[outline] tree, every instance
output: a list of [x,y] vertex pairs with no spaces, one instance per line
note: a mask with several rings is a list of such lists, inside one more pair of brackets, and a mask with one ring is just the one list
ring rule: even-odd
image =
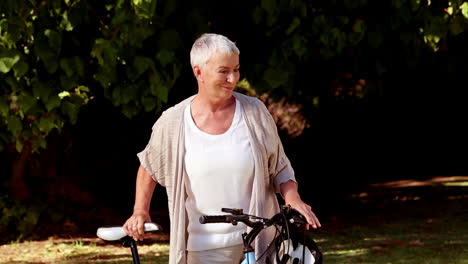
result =
[[[419,58],[450,50],[450,39],[465,32],[468,26],[468,3],[460,0],[448,2],[438,1],[397,0],[381,2],[363,0],[319,1],[281,0],[241,1],[228,10],[216,1],[210,0],[199,1],[113,0],[96,1],[82,0],[3,0],[0,4],[0,151],[10,150],[19,153],[14,163],[12,182],[17,195],[27,194],[22,177],[25,164],[30,154],[45,149],[50,134],[76,124],[80,109],[96,97],[106,97],[130,119],[142,112],[161,112],[169,100],[169,93],[178,82],[187,83],[181,73],[190,71],[188,64],[188,51],[194,38],[203,32],[211,31],[223,33],[238,43],[242,51],[243,76],[259,94],[267,93],[274,98],[289,97],[313,107],[337,102],[356,103],[366,101],[376,88],[371,85],[359,84],[361,79],[379,79],[386,73],[403,68],[416,68],[428,61]],[[335,89],[332,84],[339,76],[352,76],[352,83],[346,88]]]

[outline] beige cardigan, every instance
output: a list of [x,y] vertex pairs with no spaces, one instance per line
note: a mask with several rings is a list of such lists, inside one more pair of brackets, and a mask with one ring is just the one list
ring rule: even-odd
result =
[[[193,95],[165,111],[153,126],[151,138],[145,149],[137,155],[141,164],[153,178],[153,179],[166,188],[171,226],[170,231],[170,251],[169,264],[186,264],[187,217],[185,207],[186,194],[184,183],[185,172],[183,159],[185,150],[184,143],[184,108],[194,99]],[[279,211],[279,206],[276,194],[279,190],[279,185],[289,180],[295,180],[294,172],[288,159],[284,152],[282,144],[278,135],[276,125],[270,113],[263,103],[257,98],[234,92],[234,96],[239,100],[243,108],[243,116],[248,128],[250,141],[254,155],[255,168],[252,195],[249,213],[263,217],[270,217]],[[272,227],[262,232],[255,242],[255,246],[257,258],[264,252],[274,235],[274,231]],[[264,263],[265,257],[259,262]]]

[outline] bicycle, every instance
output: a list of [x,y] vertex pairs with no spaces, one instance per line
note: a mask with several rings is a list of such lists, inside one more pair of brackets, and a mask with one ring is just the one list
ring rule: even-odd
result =
[[[228,215],[207,215],[201,216],[199,221],[203,224],[212,223],[229,223],[236,225],[241,222],[250,227],[250,231],[243,234],[242,237],[244,248],[244,259],[240,264],[246,264],[255,263],[263,257],[267,258],[265,263],[285,264],[289,263],[296,264],[323,264],[323,258],[322,253],[313,239],[309,238],[306,239],[305,230],[307,221],[299,212],[289,206],[281,206],[281,211],[270,218],[265,218],[247,214],[244,214],[242,209],[222,208],[222,212],[229,213]],[[260,232],[270,226],[274,226],[277,232],[270,246],[275,246],[275,251],[274,259],[270,259],[264,254],[268,253],[264,251],[257,261],[255,257],[255,250],[251,245]]]
[[[222,208],[221,211],[228,214],[222,215],[202,215],[199,220],[201,224],[222,223],[228,223],[236,225],[240,222],[251,228],[250,232],[245,232],[242,237],[244,248],[244,258],[241,264],[250,264],[256,262],[255,251],[251,245],[259,234],[263,230],[271,226],[275,227],[277,232],[270,246],[275,246],[275,254],[273,259],[269,259],[265,251],[259,258],[265,257],[266,263],[285,264],[289,263],[296,264],[323,264],[323,257],[321,252],[317,245],[312,239],[305,236],[305,229],[306,221],[300,213],[288,206],[281,206],[281,210],[271,218],[265,218],[247,214],[244,214],[242,209],[228,208]],[[102,239],[108,241],[122,240],[125,247],[130,247],[134,264],[140,264],[136,242],[126,234],[121,226],[115,226],[111,227],[104,227],[98,228],[97,236]],[[163,229],[157,223],[145,223],[145,232],[156,232]]]

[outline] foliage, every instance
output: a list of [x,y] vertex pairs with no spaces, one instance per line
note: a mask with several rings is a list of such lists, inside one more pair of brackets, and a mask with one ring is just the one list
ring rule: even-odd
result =
[[[303,103],[316,106],[325,103],[327,98],[335,96],[330,91],[331,82],[344,72],[351,74],[356,82],[362,82],[363,78],[380,78],[386,73],[396,70],[417,68],[428,63],[432,55],[451,49],[451,39],[465,32],[468,26],[468,2],[457,0],[446,3],[421,0],[360,1],[344,0],[321,1],[279,0],[241,1],[227,11],[222,4],[209,0],[192,2],[144,0],[112,0],[98,1],[76,0],[5,0],[0,2],[0,152],[8,143],[15,143],[17,151],[21,151],[24,144],[31,144],[33,152],[46,147],[47,135],[53,130],[61,130],[68,124],[73,126],[77,123],[80,109],[96,96],[104,96],[130,118],[145,112],[160,112],[168,102],[171,90],[179,80],[185,85],[190,74],[188,51],[194,38],[203,32],[209,31],[223,33],[237,42],[242,51],[243,75],[261,95],[266,91],[274,97],[300,98]],[[361,102],[375,89],[369,85],[360,88],[353,102]]]
[[[73,125],[77,123],[80,108],[95,97],[103,94],[117,106],[121,106],[122,112],[130,117],[142,111],[160,110],[162,106],[168,99],[168,92],[180,73],[180,67],[175,56],[179,41],[178,33],[172,29],[164,29],[164,24],[160,20],[152,21],[157,1],[112,1],[93,3],[78,0],[28,1],[7,0],[0,3],[0,111],[1,121],[0,150],[4,149],[6,144],[15,142],[17,151],[22,150],[24,144],[31,144],[33,152],[46,147],[46,136],[54,129],[61,130],[68,124]],[[156,48],[149,49],[144,43],[150,38],[158,41]],[[168,7],[165,12],[172,11]]]
[[46,137],[54,129],[61,130],[66,123],[76,124],[79,108],[89,100],[89,88],[84,84],[85,64],[83,55],[73,42],[75,36],[69,34],[79,22],[87,18],[79,14],[80,6],[75,2],[67,1],[67,5],[58,1],[2,1],[0,5],[0,73],[2,77],[0,81],[0,111],[2,119],[2,125],[7,129],[2,131],[2,143],[16,142],[16,150],[21,151],[24,144],[31,144],[33,150],[46,147]]
[[10,241],[11,240],[29,236],[32,234],[38,223],[41,215],[46,209],[46,205],[37,203],[27,204],[28,203],[23,203],[15,199],[8,196],[2,195],[0,198],[0,206],[1,210],[0,219],[0,232],[5,235],[1,237],[0,242]]

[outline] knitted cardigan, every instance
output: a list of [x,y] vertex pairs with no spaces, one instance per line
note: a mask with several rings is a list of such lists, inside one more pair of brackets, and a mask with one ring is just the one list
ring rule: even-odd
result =
[[[185,207],[186,194],[184,180],[186,173],[184,167],[184,156],[185,152],[184,139],[184,109],[193,100],[195,94],[163,112],[161,116],[154,124],[149,142],[143,151],[137,154],[141,164],[155,181],[166,188],[170,221],[170,247],[169,264],[186,264],[186,252],[187,228],[188,222]],[[284,152],[283,147],[278,134],[276,125],[269,111],[260,99],[234,92],[233,94],[242,106],[244,119],[246,123],[254,158],[254,178],[249,213],[255,215],[263,217],[270,217],[279,211],[279,205],[276,194],[279,190],[279,185],[289,180],[295,181],[294,172],[288,159]],[[261,232],[254,244],[256,251],[257,259],[266,250],[274,235],[274,228],[269,228]],[[264,263],[265,258],[261,258],[259,263]]]

